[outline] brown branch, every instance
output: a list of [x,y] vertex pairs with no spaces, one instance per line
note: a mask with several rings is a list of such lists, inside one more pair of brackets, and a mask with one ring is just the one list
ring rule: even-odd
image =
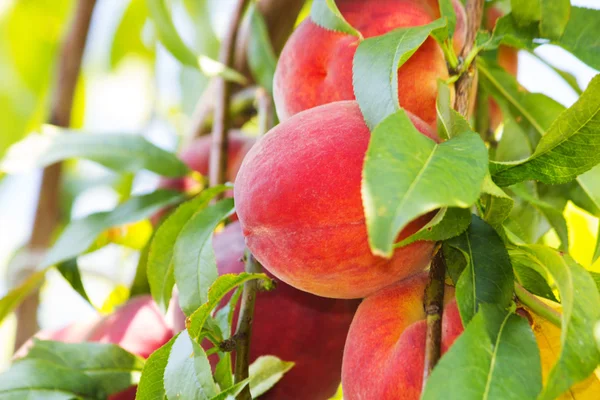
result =
[[[460,53],[459,57],[463,62],[473,49],[475,43],[475,39],[480,27],[483,14],[484,4],[484,0],[468,0],[466,4],[467,24],[466,38],[465,45]],[[468,116],[471,93],[471,89],[476,72],[475,63],[475,59],[469,66],[467,70],[461,75],[455,85],[456,95],[454,108],[463,116]]]
[[[235,337],[236,351],[235,362],[234,379],[236,383],[240,382],[248,378],[249,374],[249,359],[253,317],[256,296],[259,286],[258,281],[252,280],[245,283],[243,289],[242,298]],[[247,258],[245,268],[246,272],[251,273],[258,273],[262,272],[262,267],[251,254],[247,250]],[[235,398],[238,400],[252,400],[248,384],[243,391]]]
[[[63,41],[57,72],[55,87],[52,98],[49,123],[63,127],[69,126],[74,95],[93,11],[96,0],[80,0],[77,5],[70,29]],[[61,164],[57,163],[44,168],[32,233],[28,245],[28,250],[35,252],[45,250],[51,243],[52,235],[60,221],[59,190],[61,175]],[[23,301],[16,311],[17,321],[17,327],[15,343],[16,350],[38,330],[37,315],[37,310],[39,303],[39,291],[37,290]],[[23,272],[30,274],[36,269],[35,265],[26,266]]]
[[[216,97],[215,101],[214,120],[212,134],[212,143],[210,157],[209,179],[211,187],[226,182],[226,171],[227,159],[229,120],[229,109],[231,93],[231,83],[220,77],[216,77],[214,82]],[[225,37],[220,48],[219,61],[226,66],[231,68],[233,66],[234,48],[242,17],[249,0],[238,0]]]
[[258,113],[258,126],[259,136],[266,134],[270,128],[274,126],[275,121],[274,120],[275,116],[272,98],[267,91],[263,88],[258,88],[256,92],[256,96]]
[[441,243],[438,243],[435,254],[432,261],[429,273],[429,280],[425,290],[424,299],[424,307],[426,315],[427,330],[423,376],[423,389],[431,372],[437,363],[441,355],[441,342],[443,306],[445,283],[446,264],[441,247]]

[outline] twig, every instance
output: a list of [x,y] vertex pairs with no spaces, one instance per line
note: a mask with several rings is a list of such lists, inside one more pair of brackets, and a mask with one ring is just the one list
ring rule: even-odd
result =
[[423,389],[431,372],[437,363],[441,355],[441,337],[444,293],[445,283],[446,264],[441,247],[441,243],[438,243],[435,254],[432,261],[429,273],[429,280],[425,290],[424,299],[424,307],[426,315],[427,328],[425,354],[423,376]]
[[[57,72],[55,89],[52,98],[49,123],[63,127],[69,126],[75,89],[80,71],[82,57],[85,47],[91,19],[96,0],[80,0],[75,11],[71,27],[63,42]],[[59,196],[59,187],[61,179],[61,164],[57,163],[44,168],[32,233],[27,247],[32,251],[43,251],[50,245],[53,233],[59,222],[60,217]],[[37,290],[23,301],[16,311],[17,321],[17,328],[15,342],[15,349],[17,349],[38,330],[37,317],[37,310],[39,303],[39,293]],[[36,266],[31,264],[24,272],[32,273]]]
[[[466,60],[470,55],[475,43],[475,39],[480,27],[483,13],[484,0],[468,0],[466,4],[467,24],[466,39],[465,44],[459,56],[462,61]],[[476,62],[474,61],[469,64],[468,69],[462,74],[455,85],[456,95],[454,108],[463,116],[467,116],[469,108],[470,101],[471,88],[476,71],[475,66]]]
[[[256,294],[258,290],[258,285],[257,281],[253,280],[244,284],[240,309],[236,333],[234,334],[236,349],[234,378],[236,383],[243,381],[249,376],[249,359],[253,317]],[[251,254],[247,250],[247,259],[245,267],[246,272],[251,273],[258,273],[262,272],[262,267]],[[252,400],[248,384],[243,391],[235,398],[238,400]]]
[[527,307],[531,309],[534,313],[539,315],[550,322],[554,325],[560,328],[561,326],[561,314],[557,311],[546,304],[534,295],[528,291],[521,285],[515,282],[515,293],[520,302]]
[[[229,110],[231,89],[231,83],[220,77],[215,78],[215,103],[214,120],[212,134],[212,143],[210,157],[209,179],[211,187],[224,183],[226,179],[227,151],[228,149]],[[221,47],[219,57],[219,61],[227,67],[233,67],[234,47],[243,13],[249,1],[250,0],[237,0],[237,2],[228,30]]]
[[266,134],[269,129],[274,125],[274,111],[272,99],[268,92],[263,88],[258,88],[256,92],[256,96],[258,113],[258,126],[259,136]]

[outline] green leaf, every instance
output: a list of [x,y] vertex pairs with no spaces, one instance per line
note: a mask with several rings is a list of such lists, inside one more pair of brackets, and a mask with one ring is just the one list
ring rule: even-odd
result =
[[451,94],[450,87],[439,79],[437,83],[438,92],[436,100],[436,121],[438,136],[444,140],[450,139],[449,133],[452,132],[452,128],[445,125],[445,121],[453,121],[451,112],[452,108]]
[[600,96],[596,95],[600,88],[600,76],[596,76],[590,83],[587,89],[575,104],[560,115],[550,127],[547,133],[543,136],[531,157],[526,160],[517,162],[492,163],[490,167],[494,181],[501,186],[506,186],[527,180],[537,180],[549,184],[556,184],[569,182],[590,169],[600,162],[600,135],[595,134],[600,128]]
[[368,127],[372,130],[387,117],[399,110],[398,85],[397,71],[418,49],[432,32],[434,30],[445,26],[446,21],[441,18],[429,24],[415,27],[396,29],[384,35],[369,38],[360,42],[353,59],[353,84],[355,95]]
[[188,333],[184,330],[177,338],[172,346],[164,373],[164,384],[167,397],[171,399],[185,399],[208,400],[217,394],[217,387],[212,377],[211,367],[205,352],[200,345],[190,339]]
[[562,255],[553,249],[539,245],[520,246],[512,252],[521,256],[523,260],[528,260],[530,267],[549,274],[553,279],[559,291],[562,307],[561,350],[559,357],[550,373],[545,387],[539,400],[554,399],[576,383],[588,377],[600,363],[600,351],[596,347],[593,335],[594,326],[600,319],[600,295],[594,281],[586,270],[575,262],[569,255]]
[[415,127],[402,109],[386,119],[373,130],[366,156],[363,171],[362,194],[370,245],[374,254],[391,257],[394,243],[398,234],[410,221],[419,216],[442,207],[468,208],[478,199],[487,169],[487,150],[479,135],[471,131],[466,131],[448,141],[438,144],[421,134]]
[[249,68],[256,82],[270,93],[272,94],[273,90],[273,79],[277,62],[277,57],[271,43],[266,23],[263,16],[255,3],[251,3],[247,12],[250,26],[250,35],[248,39],[247,56]]
[[220,76],[226,79],[234,81],[242,85],[246,83],[245,77],[238,72],[204,55],[197,56],[188,48],[179,35],[171,18],[171,15],[166,5],[165,0],[146,0],[150,16],[156,28],[159,40],[174,57],[184,65],[198,69],[207,76]]
[[244,388],[249,384],[250,380],[249,378],[244,380],[229,387],[217,395],[210,400],[234,400],[237,395],[241,393]]
[[568,251],[569,246],[567,222],[561,210],[557,209],[551,205],[533,196],[521,185],[515,185],[510,188],[512,192],[527,202],[541,213],[549,222],[556,232],[561,244],[560,249],[564,251]]
[[250,387],[252,398],[256,398],[265,393],[275,385],[288,371],[294,367],[295,363],[283,361],[277,357],[270,355],[265,355],[257,358],[249,367]]
[[128,352],[116,345],[104,343],[66,343],[50,341],[41,341],[34,338],[34,344],[25,358],[30,359],[43,360],[53,363],[58,366],[72,369],[85,374],[95,382],[107,394],[118,393],[136,384],[144,365],[144,360]]
[[[596,209],[600,209],[600,164],[587,172],[579,176],[577,179],[579,186],[593,203]],[[593,264],[600,256],[600,227],[592,260]]]
[[96,162],[108,168],[118,172],[136,172],[145,169],[167,177],[178,177],[186,175],[189,171],[188,167],[174,154],[159,148],[149,142],[143,136],[128,134],[84,134],[51,126],[45,126],[42,134],[33,134],[10,148],[6,156],[0,165],[0,170],[13,174],[37,168],[41,168],[62,160],[77,158],[81,158]]
[[555,44],[559,45],[596,70],[600,70],[600,39],[598,22],[600,19],[600,10],[577,7],[571,7],[570,18],[563,35]]
[[530,267],[531,263],[528,257],[524,257],[522,252],[509,251],[509,253],[515,276],[517,282],[534,295],[548,299],[557,303],[559,302],[548,283],[545,271],[537,270]]
[[480,310],[466,327],[464,332],[440,360],[428,380],[421,398],[425,400],[479,400],[483,399],[514,400],[535,399],[542,388],[542,380],[540,356],[534,335],[526,319],[505,311],[493,305],[482,304]]
[[115,32],[112,43],[110,55],[110,64],[112,69],[116,68],[121,61],[130,55],[134,55],[149,61],[153,61],[155,57],[155,49],[153,45],[148,45],[143,42],[142,37],[144,27],[149,17],[145,0],[131,0]]
[[77,259],[74,258],[63,262],[56,267],[63,277],[80,296],[90,304],[92,303],[88,296],[82,281]]
[[514,18],[518,25],[525,26],[540,20],[542,15],[541,10],[541,0],[510,0],[512,17]]
[[136,395],[136,400],[161,400],[166,399],[166,394],[164,386],[164,375],[172,348],[179,335],[179,333],[167,343],[152,353],[145,363],[137,390]]
[[455,208],[442,208],[435,216],[432,220],[425,225],[417,232],[398,243],[394,244],[394,248],[405,246],[419,240],[424,240],[435,241],[446,240],[461,234],[467,229],[471,222],[471,213],[469,209],[463,208]]
[[185,225],[178,236],[173,249],[173,260],[175,281],[179,290],[179,305],[186,316],[190,315],[203,304],[207,301],[207,294],[209,289],[218,276],[216,261],[212,241],[213,232],[218,224],[225,218],[234,212],[233,198],[226,198],[213,205],[205,208],[196,213]]
[[570,0],[541,0],[541,8],[540,33],[542,37],[552,39],[559,39],[563,34],[569,21],[571,8]]
[[149,252],[151,243],[156,233],[156,229],[153,233],[153,235],[148,242],[141,251],[136,268],[136,272],[133,280],[129,289],[129,293],[130,297],[133,297],[141,295],[150,294],[150,287],[147,274],[147,268]]
[[313,22],[325,29],[344,33],[352,35],[362,39],[362,35],[346,21],[337,6],[335,0],[313,0],[310,16]]
[[42,263],[43,266],[49,266],[60,263],[78,256],[90,248],[96,239],[103,231],[112,227],[134,222],[150,217],[162,208],[180,201],[182,197],[181,193],[168,190],[159,190],[149,194],[134,197],[110,211],[99,212],[78,220],[73,221],[66,226],[58,239],[48,253]]
[[191,337],[197,342],[201,339],[201,331],[210,315],[211,311],[218,305],[221,300],[227,293],[236,288],[251,280],[262,280],[266,290],[271,290],[274,286],[272,280],[266,275],[262,273],[260,274],[241,273],[239,274],[226,274],[219,276],[209,289],[208,294],[208,300],[189,317],[191,322],[188,330]]
[[465,233],[446,242],[451,246],[459,250],[464,254],[467,261],[467,265],[457,282],[456,289],[456,300],[464,326],[468,323],[476,313],[480,304],[485,303],[496,304],[504,308],[508,307],[512,299],[514,277],[509,255],[501,238],[493,228],[478,217],[473,214],[471,226]]
[[482,218],[489,224],[493,226],[497,226],[503,223],[510,214],[514,204],[514,200],[504,192],[504,191],[494,184],[489,174],[487,174],[484,180],[482,191],[482,203],[485,211]]
[[20,305],[23,300],[24,300],[44,282],[46,271],[47,273],[48,268],[37,271],[31,274],[18,286],[12,289],[0,299],[0,323],[15,309]]
[[206,208],[211,200],[218,194],[232,187],[225,185],[220,185],[203,191],[192,199],[182,204],[166,218],[160,226],[156,230],[151,242],[148,254],[147,269],[148,282],[153,299],[164,312],[168,308],[170,301],[173,287],[175,283],[174,268],[174,247],[177,239],[185,225],[197,212]]
[[447,25],[446,23],[448,33],[448,37],[452,37],[454,33],[456,26],[456,14],[454,9],[452,0],[440,0],[439,3],[440,16],[447,19]]
[[[503,115],[503,125],[502,135],[495,152],[494,157],[494,161],[509,161],[522,160],[528,158],[533,152],[532,144],[529,138],[527,123],[523,124],[518,124],[510,112],[505,112]],[[539,140],[539,135],[534,133],[533,134],[537,143]]]
[[16,362],[5,372],[0,375],[0,400],[34,399],[55,400],[70,400],[74,398],[81,399],[99,400],[108,397],[93,380],[83,373],[74,369],[66,368],[51,362],[39,359],[25,359]]

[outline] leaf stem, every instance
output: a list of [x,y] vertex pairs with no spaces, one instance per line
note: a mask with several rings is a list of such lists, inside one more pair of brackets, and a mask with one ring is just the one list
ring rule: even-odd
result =
[[[249,377],[249,358],[252,328],[253,315],[257,291],[259,287],[259,283],[255,279],[244,283],[242,298],[238,320],[237,329],[235,335],[236,351],[234,377],[235,383],[241,382]],[[247,251],[247,259],[245,267],[246,272],[251,273],[258,273],[262,272],[262,267],[251,254]],[[238,400],[251,400],[250,388],[248,386],[235,398]]]
[[559,328],[561,328],[561,314],[546,304],[537,297],[528,291],[521,285],[515,281],[515,294],[521,303],[529,308],[535,313],[547,320]]
[[429,273],[429,281],[426,287],[424,295],[424,306],[426,317],[427,328],[423,377],[423,390],[433,369],[437,363],[441,355],[441,339],[443,307],[445,284],[446,264],[441,247],[441,241],[436,246]]
[[[209,164],[209,177],[210,185],[214,186],[225,183],[226,179],[227,156],[228,144],[228,131],[230,127],[229,109],[231,100],[231,95],[232,83],[226,80],[222,77],[216,77],[214,81],[216,95],[214,102],[214,120],[212,132],[212,143]],[[231,19],[227,32],[220,48],[219,61],[228,68],[233,68],[235,45],[242,17],[249,0],[238,0],[233,13]]]
[[[80,0],[77,5],[70,29],[62,44],[56,79],[56,83],[52,98],[50,114],[48,123],[62,127],[68,127],[70,123],[71,113],[75,90],[81,67],[81,62],[87,39],[90,23],[96,0]],[[50,244],[54,232],[60,221],[60,185],[62,172],[61,163],[56,163],[45,168],[43,172],[32,233],[27,246],[30,251],[38,251],[45,250]],[[38,330],[37,313],[39,302],[39,292],[36,288],[16,309],[17,327],[15,341],[16,350]],[[23,268],[19,275],[29,275],[37,270],[35,265],[30,265]]]

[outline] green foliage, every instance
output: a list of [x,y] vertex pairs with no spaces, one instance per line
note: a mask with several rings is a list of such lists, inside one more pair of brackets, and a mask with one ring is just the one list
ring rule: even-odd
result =
[[146,269],[151,293],[154,300],[160,308],[164,311],[168,308],[175,280],[174,269],[174,247],[177,239],[189,220],[198,212],[205,209],[213,198],[218,194],[223,192],[229,188],[228,186],[220,186],[208,189],[202,192],[194,198],[182,204],[173,212],[168,217],[157,229],[150,244]]
[[512,297],[514,277],[510,260],[503,241],[496,231],[477,216],[473,215],[471,225],[465,233],[448,241],[448,245],[460,251],[466,260],[466,265],[456,284],[456,301],[464,324],[466,325],[474,316],[482,303],[496,304],[503,308],[509,307]]
[[88,296],[83,284],[78,264],[77,259],[73,258],[57,265],[57,269],[65,279],[78,294],[85,300],[89,303],[92,304],[92,303]]
[[162,208],[171,205],[180,201],[182,197],[180,193],[167,190],[159,190],[149,194],[134,197],[110,211],[94,213],[84,218],[74,221],[67,225],[55,243],[46,256],[42,264],[44,266],[49,266],[63,262],[80,255],[90,248],[98,236],[104,231],[114,226],[118,226],[138,221],[152,216]]
[[128,134],[81,134],[71,131],[47,126],[42,134],[33,134],[11,147],[8,153],[0,165],[0,170],[10,173],[17,173],[35,168],[45,167],[56,162],[74,158],[85,159],[96,162],[108,168],[118,172],[137,172],[144,169],[169,177],[176,177],[183,176],[189,172],[187,166],[172,153],[166,151],[154,145],[141,136]]
[[249,367],[250,380],[249,384],[252,398],[256,398],[265,393],[283,377],[283,375],[294,367],[294,362],[289,362],[283,361],[278,358],[273,356],[266,355],[257,358]]
[[560,296],[562,308],[561,350],[557,361],[549,375],[547,383],[539,399],[554,399],[574,384],[584,379],[591,374],[600,362],[600,351],[595,346],[593,332],[596,322],[600,320],[600,295],[594,281],[586,270],[575,262],[569,255],[561,254],[550,248],[539,245],[527,245],[511,251],[511,253],[520,257],[523,264],[541,273],[550,275],[556,283]]
[[509,196],[500,188],[494,184],[489,174],[484,179],[482,190],[481,204],[484,210],[482,217],[487,223],[495,227],[503,223],[509,217],[514,205],[514,200]]
[[178,334],[167,343],[152,353],[145,363],[136,393],[136,400],[146,400],[165,399],[166,395],[163,378],[167,364],[169,359],[169,355],[174,344],[180,334]]
[[532,331],[526,319],[489,304],[482,304],[479,311],[466,327],[464,332],[441,359],[429,378],[422,397],[423,400],[446,399],[474,400],[487,399],[516,400],[535,399],[542,388],[542,381],[539,351]]
[[397,70],[412,56],[435,29],[445,27],[445,22],[442,18],[427,25],[409,28],[400,28],[383,35],[370,38],[361,41],[354,56],[353,69],[353,83],[355,95],[368,127],[373,129],[388,116],[399,110]]
[[31,274],[21,283],[17,287],[13,288],[0,299],[0,323],[31,293],[39,287],[44,280],[47,269],[42,269],[44,270],[37,271]]
[[443,208],[437,212],[435,216],[417,232],[396,244],[393,247],[402,247],[419,240],[437,241],[450,239],[461,234],[467,229],[471,222],[471,214],[469,210],[465,208]]
[[337,6],[335,0],[313,0],[310,16],[314,23],[326,29],[352,35],[362,39],[362,35],[345,20]]
[[[410,221],[419,216],[442,207],[468,208],[478,199],[487,168],[487,151],[479,136],[470,130],[464,131],[447,141],[439,144],[418,132],[403,110],[387,118],[374,129],[366,155],[363,173],[362,194],[370,245],[374,253],[388,257],[392,255],[393,244],[398,234]],[[455,191],[458,186],[461,190]]]
[[556,43],[596,70],[600,69],[600,37],[598,34],[598,21],[600,18],[600,10],[595,10],[578,7],[572,7],[569,21],[567,25],[564,33],[560,40]]
[[110,64],[112,68],[116,68],[126,57],[134,55],[153,63],[155,57],[155,46],[144,43],[142,36],[144,27],[148,20],[149,16],[146,4],[146,0],[131,0],[115,32],[110,53]]
[[253,2],[247,12],[248,23],[250,24],[250,35],[248,41],[247,56],[248,62],[252,75],[257,83],[271,94],[273,91],[273,79],[277,62],[277,57],[273,48],[268,34],[268,30],[263,15]]

